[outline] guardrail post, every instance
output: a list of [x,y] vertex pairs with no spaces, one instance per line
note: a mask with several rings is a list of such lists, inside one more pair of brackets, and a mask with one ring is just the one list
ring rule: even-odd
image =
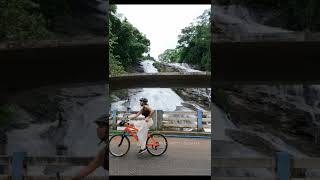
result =
[[162,130],[162,126],[163,116],[163,110],[156,110],[156,125],[157,123],[156,127],[157,129],[155,130]]
[[13,153],[12,170],[12,179],[15,180],[22,180],[23,178],[24,161],[24,159],[26,156],[26,152],[15,152]]
[[198,109],[197,112],[197,131],[203,131],[202,120],[203,113],[202,110]]
[[112,110],[112,124],[113,130],[116,130],[117,128],[117,110]]
[[277,155],[277,174],[278,180],[289,180],[290,178],[290,158],[288,153],[286,152],[278,152]]
[[151,118],[152,118],[153,122],[153,124],[150,129],[153,130],[157,130],[158,129],[157,126],[158,122],[157,124],[157,110],[155,110]]

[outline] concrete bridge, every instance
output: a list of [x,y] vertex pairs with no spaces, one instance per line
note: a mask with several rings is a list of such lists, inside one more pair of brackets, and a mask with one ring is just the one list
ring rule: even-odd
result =
[[320,82],[319,73],[319,68],[318,64],[320,57],[320,40],[318,41],[277,41],[241,42],[213,42],[212,53],[215,59],[213,68],[214,68],[212,76],[214,83],[242,83],[246,84],[250,83],[257,84],[275,83],[288,84],[297,84],[310,83],[317,84]]
[[0,44],[0,79],[1,83],[0,90],[13,92],[14,91],[18,91],[45,86],[66,85],[74,84],[103,83],[107,83],[107,73],[106,69],[108,68],[107,55],[107,44],[104,36],[103,38],[91,39],[93,38],[78,40],[49,41],[26,42],[9,42]]
[[181,73],[174,72],[172,73],[139,73],[127,74],[116,76],[112,76],[109,78],[110,84],[109,88],[115,90],[115,89],[134,88],[138,88],[159,87],[163,88],[176,87],[181,87],[190,88],[194,87],[211,88],[211,72],[203,72]]
[[42,41],[34,43],[30,42],[24,43],[4,43],[0,44],[0,81],[6,86],[1,86],[0,90],[9,91],[18,91],[45,86],[52,86],[59,85],[61,86],[73,84],[110,84],[110,89],[115,89],[139,87],[210,87],[211,73],[181,73],[133,74],[127,74],[108,78],[107,71],[108,67],[107,54],[107,45],[104,39],[94,39],[90,40],[54,41]]
[[[11,92],[44,86],[48,86],[78,84],[110,84],[111,89],[139,87],[210,87],[211,73],[171,74],[132,74],[112,77],[108,77],[107,45],[104,38],[91,40],[53,41],[38,42],[34,45],[31,43],[20,44],[16,43],[4,43],[0,44],[0,79],[2,83],[0,90],[9,91]],[[319,82],[317,74],[318,70],[318,66],[312,66],[312,63],[317,62],[320,56],[320,41],[292,41],[244,42],[215,42],[213,39],[213,54],[216,59],[212,78],[217,81],[236,81],[243,80],[247,82],[256,80],[268,82],[272,80],[270,73],[282,79],[296,83],[315,82]],[[305,70],[300,78],[294,75],[303,70],[301,59],[304,67],[308,66],[308,71]],[[254,66],[256,69],[247,69]],[[284,68],[288,73],[284,74]],[[241,62],[236,60],[241,58]]]

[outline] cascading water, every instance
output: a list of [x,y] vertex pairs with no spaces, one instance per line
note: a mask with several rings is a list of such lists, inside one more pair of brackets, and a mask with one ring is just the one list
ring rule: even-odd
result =
[[185,63],[168,63],[167,65],[180,69],[186,72],[201,72],[201,71],[193,69],[187,64]]
[[[168,88],[143,88],[141,91],[134,95],[130,97],[129,98],[129,104],[126,104],[127,106],[131,108],[131,110],[136,111],[140,110],[139,99],[143,97],[147,98],[151,106],[159,110],[168,111],[172,111],[176,110],[177,106],[182,106],[183,101],[182,98],[177,95],[172,89]],[[143,67],[145,73],[158,73],[158,71],[153,65],[153,61],[149,60],[145,60],[147,61],[142,61],[141,64]],[[125,104],[125,101],[121,101],[123,102],[118,102],[112,103],[111,108],[113,109],[120,110],[124,110],[126,109]],[[187,108],[183,109],[191,111]]]
[[[96,126],[93,122],[94,120],[107,113],[107,107],[106,100],[107,92],[105,86],[91,87],[91,90],[88,90],[88,87],[84,87],[68,89],[63,89],[67,96],[79,96],[80,98],[69,99],[61,103],[62,108],[65,109],[65,113],[64,117],[67,123],[59,129],[57,121],[51,123],[37,124],[32,124],[26,129],[20,129],[9,131],[7,134],[8,138],[7,153],[9,155],[17,151],[25,151],[30,156],[56,156],[56,143],[67,146],[67,151],[65,155],[70,156],[76,156],[80,157],[83,156],[94,157],[103,146],[98,147],[97,145],[99,141],[96,134]],[[41,166],[43,167],[28,167],[28,174],[42,175],[46,172],[50,172],[54,175],[54,169],[58,168],[49,166],[47,167]],[[83,167],[61,167],[59,171],[64,175],[75,175]],[[91,175],[102,176],[106,176],[106,171],[100,167]],[[90,97],[90,93],[96,93],[97,90],[100,94],[94,97]],[[82,100],[85,103],[78,103]],[[82,96],[89,96],[87,97],[80,97]]]
[[[158,110],[169,111],[194,111],[194,110],[183,106],[186,102],[170,88],[144,88],[139,92],[130,96],[128,102],[122,101],[115,102],[111,104],[111,109],[121,111],[125,111],[126,107],[130,107],[131,110],[136,111],[140,110],[139,99],[143,97],[147,98],[149,102],[150,106]],[[140,62],[143,68],[145,73],[158,73],[158,71],[153,65],[153,61],[147,60]],[[182,68],[189,72],[199,72],[198,70],[194,70],[189,67],[185,65],[183,66],[177,63],[171,65],[177,68]],[[204,110],[199,106],[195,104],[193,106],[199,109]],[[206,128],[204,131],[211,132],[211,128]],[[196,116],[189,115],[190,118],[196,118]],[[187,130],[192,130],[190,129],[184,129]],[[196,123],[195,121],[191,123]]]

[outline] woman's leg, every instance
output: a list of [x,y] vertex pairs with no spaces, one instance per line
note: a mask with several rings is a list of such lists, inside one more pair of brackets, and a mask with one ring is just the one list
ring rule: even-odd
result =
[[146,145],[146,144],[148,129],[147,123],[143,122],[141,127],[137,133],[138,139],[139,139],[140,147],[141,149],[145,149]]
[[147,124],[147,122],[143,122],[142,125],[141,129],[137,132],[137,136],[138,136],[141,149],[145,149],[146,147],[146,143],[148,135],[149,128],[153,125],[153,121],[151,118]]
[[153,120],[150,118],[149,123],[148,121],[147,125],[149,129],[153,124]]

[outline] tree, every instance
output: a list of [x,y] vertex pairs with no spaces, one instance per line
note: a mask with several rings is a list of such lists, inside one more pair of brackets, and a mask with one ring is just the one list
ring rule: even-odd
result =
[[209,9],[204,11],[202,15],[197,18],[195,22],[192,23],[188,26],[181,30],[181,34],[178,37],[178,46],[174,49],[167,49],[159,56],[159,60],[166,62],[182,62],[191,64],[199,66],[201,70],[211,71],[211,65],[210,44],[211,40],[210,23],[210,19],[211,13]]
[[165,50],[162,54],[159,55],[158,59],[163,62],[169,63],[170,62],[179,62],[180,60],[180,53],[179,49],[169,49]]
[[[117,42],[117,37],[112,33],[110,27],[109,29],[109,73],[112,75],[116,75],[121,74],[125,72],[123,67],[121,63],[120,63],[118,59],[119,57],[114,55],[113,52],[114,46]],[[110,19],[109,18],[109,27],[112,23]]]
[[144,59],[144,54],[149,52],[150,41],[136,28],[126,19],[122,20],[117,16],[116,10],[116,6],[112,5],[110,8],[109,21],[109,66],[111,74],[123,73],[125,71],[131,66],[138,62],[140,60]]
[[42,14],[37,12],[38,8],[30,1],[26,0],[4,0],[0,2],[0,40],[24,40],[43,39],[49,35],[49,32],[47,28],[47,22],[45,18],[44,18]]

